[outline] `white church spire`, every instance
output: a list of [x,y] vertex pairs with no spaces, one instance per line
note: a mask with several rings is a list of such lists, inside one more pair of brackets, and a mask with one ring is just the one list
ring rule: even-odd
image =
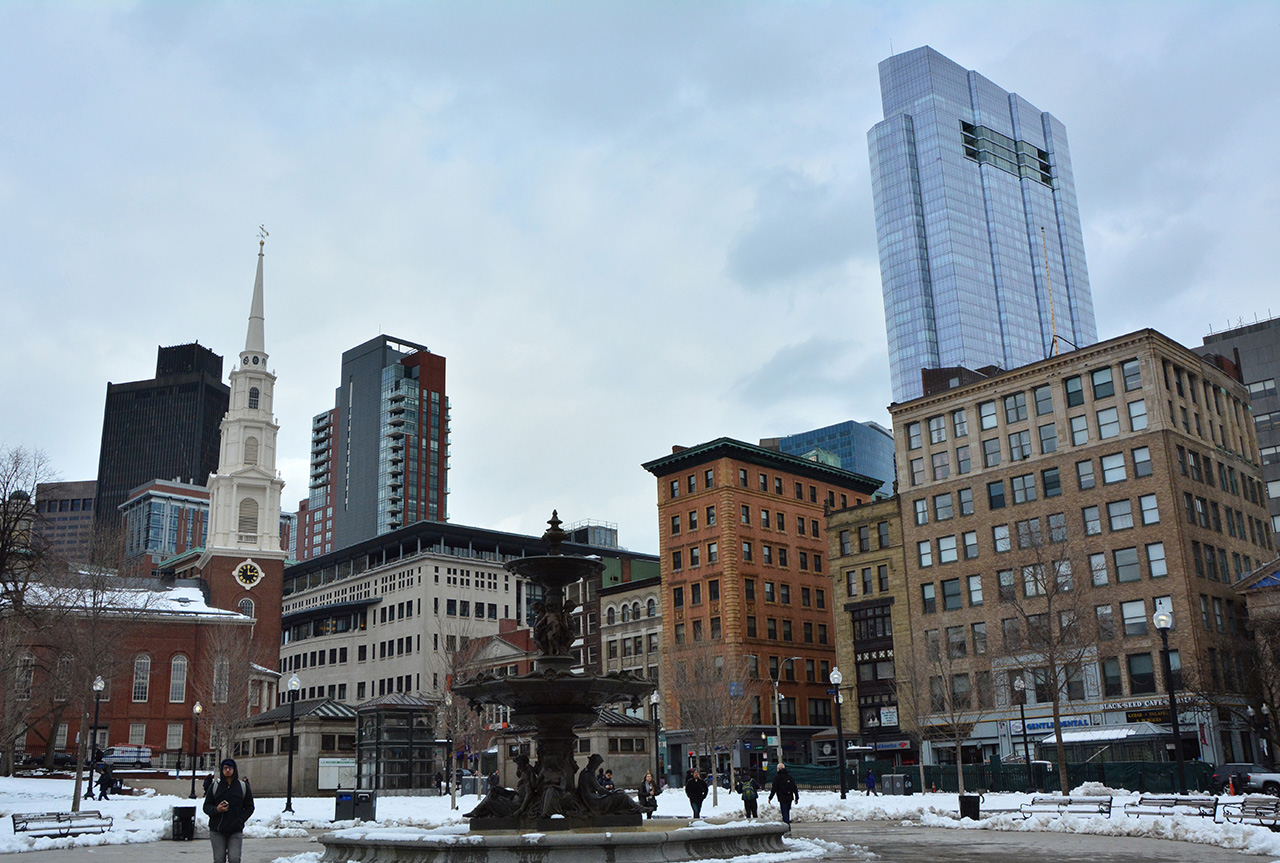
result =
[[263,285],[263,263],[265,239],[268,235],[265,228],[260,227],[260,247],[245,344],[241,357],[241,366],[260,365],[265,366],[267,356],[265,352]]

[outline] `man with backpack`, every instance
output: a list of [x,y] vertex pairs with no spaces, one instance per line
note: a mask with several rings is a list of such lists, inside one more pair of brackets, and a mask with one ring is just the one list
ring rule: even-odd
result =
[[215,863],[241,863],[244,824],[254,812],[254,803],[251,789],[247,780],[239,778],[236,762],[229,757],[221,762],[221,778],[215,783],[211,784],[205,796],[203,810],[209,818],[211,843]]
[[736,789],[741,796],[744,807],[744,816],[749,819],[758,817],[758,790],[754,778],[749,775],[743,775],[738,784]]

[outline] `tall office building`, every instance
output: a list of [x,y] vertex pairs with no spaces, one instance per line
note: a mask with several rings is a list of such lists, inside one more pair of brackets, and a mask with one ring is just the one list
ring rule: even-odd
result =
[[1250,394],[1253,420],[1256,428],[1261,458],[1261,474],[1266,485],[1268,506],[1272,531],[1280,531],[1280,397],[1276,384],[1280,377],[1280,319],[1269,319],[1205,336],[1202,347],[1194,350],[1202,356],[1223,355],[1237,365]]
[[93,527],[93,502],[96,492],[96,482],[88,481],[38,483],[36,493],[36,527],[38,534],[52,552],[68,560],[77,561],[85,560],[90,556]]
[[850,420],[824,427],[760,441],[761,447],[818,461],[882,481],[878,494],[889,495],[893,494],[894,466],[894,447],[892,433],[875,422],[862,423]]
[[1014,368],[1049,357],[1056,334],[1060,349],[1093,344],[1097,335],[1065,127],[1057,119],[926,46],[885,59],[879,66],[884,119],[869,131],[868,139],[894,402],[921,397],[920,369],[957,366]]
[[341,377],[334,408],[313,418],[310,496],[299,508],[297,559],[304,560],[372,538],[418,521],[447,521],[447,477],[449,446],[449,405],[445,388],[445,358],[418,344],[382,335],[343,353]]
[[197,343],[159,348],[155,379],[115,384],[108,382],[94,507],[95,527],[119,528],[121,521],[120,508],[131,489],[158,478],[203,484],[218,467],[220,424],[229,404],[229,387],[222,382],[222,357]]

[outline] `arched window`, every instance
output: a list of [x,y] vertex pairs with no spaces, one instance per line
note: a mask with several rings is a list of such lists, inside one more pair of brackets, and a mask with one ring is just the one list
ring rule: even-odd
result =
[[240,613],[251,618],[254,617],[255,606],[253,600],[246,597],[239,602],[238,606]]
[[171,669],[169,699],[170,703],[180,703],[185,702],[187,682],[188,661],[186,655],[178,654],[171,658]]
[[656,600],[652,598],[647,599],[647,616],[651,618],[656,616]]
[[610,625],[614,624],[616,621],[616,614],[615,610],[612,606],[607,609],[606,616],[606,623]]
[[255,437],[249,437],[245,440],[244,449],[244,464],[249,465],[257,465],[259,457],[259,440]]
[[251,409],[258,409],[260,401],[260,392],[258,387],[250,387],[248,394],[248,407]]
[[32,692],[36,659],[34,655],[28,652],[24,654],[19,658],[15,683],[16,699],[20,701],[26,701],[30,700]]
[[230,670],[230,661],[225,655],[215,658],[214,665],[213,688],[213,703],[227,703],[228,697]]
[[151,660],[149,654],[140,654],[135,658],[132,697],[133,702],[146,702],[149,697],[149,679],[151,667]]
[[257,542],[258,523],[258,502],[251,498],[244,498],[239,505],[238,531],[240,542]]
[[621,611],[621,618],[622,622],[629,622],[631,618],[630,607],[626,605],[623,605]]
[[632,606],[632,616],[633,620],[641,620],[641,613],[640,604],[636,601]]

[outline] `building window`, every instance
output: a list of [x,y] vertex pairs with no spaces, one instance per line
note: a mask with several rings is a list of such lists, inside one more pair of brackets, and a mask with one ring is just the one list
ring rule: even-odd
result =
[[993,545],[996,552],[1006,552],[1010,550],[1010,534],[1008,525],[996,525],[992,527],[993,541]]
[[1094,586],[1104,586],[1108,583],[1107,558],[1105,553],[1094,553],[1089,555],[1089,561],[1092,578],[1092,582]]
[[1033,473],[1011,477],[1011,489],[1013,493],[1013,503],[1018,504],[1030,502],[1037,500],[1037,494],[1035,481]]
[[252,618],[255,616],[255,606],[253,600],[248,597],[241,599],[238,605],[239,612],[244,616]]
[[988,489],[989,509],[993,510],[1006,507],[1004,485],[1003,480],[998,480],[993,482],[988,483]]
[[931,444],[937,444],[945,442],[947,438],[946,435],[945,418],[942,416],[935,416],[928,419],[929,436]]
[[1027,419],[1027,410],[1026,397],[1025,393],[1019,392],[1004,397],[1004,405],[1006,417],[1006,423],[1011,424],[1022,421]]
[[1106,398],[1114,395],[1115,391],[1111,367],[1094,370],[1091,374],[1094,399]]
[[132,702],[147,702],[149,695],[149,680],[151,663],[150,656],[146,654],[140,654],[135,658],[132,694]]
[[918,554],[919,566],[922,568],[928,567],[932,565],[932,554],[930,540],[918,541]]
[[1141,478],[1152,475],[1152,468],[1149,449],[1148,447],[1140,447],[1132,451],[1135,473],[1135,477]]
[[1133,527],[1131,500],[1125,499],[1124,500],[1109,502],[1107,505],[1110,531],[1116,531],[1128,529]]
[[1140,573],[1137,550],[1136,548],[1116,549],[1113,553],[1113,559],[1117,575],[1117,582],[1121,583],[1139,581]]
[[1130,684],[1130,695],[1139,695],[1154,694],[1156,690],[1156,685],[1152,658],[1150,653],[1127,655]]
[[181,703],[185,701],[187,682],[188,661],[186,655],[178,654],[171,659],[171,671],[169,699],[170,703]]
[[1128,407],[1131,429],[1135,431],[1145,430],[1148,426],[1145,400],[1139,400],[1128,403]]
[[1067,407],[1076,407],[1082,405],[1084,401],[1082,381],[1079,376],[1074,376],[1064,380],[1063,384]]
[[1143,525],[1156,524],[1160,523],[1160,517],[1156,495],[1143,495],[1139,499],[1142,521]]
[[1089,436],[1087,418],[1082,415],[1069,418],[1073,446],[1081,446],[1087,444],[1089,440]]
[[1025,430],[1010,434],[1008,438],[1010,451],[1010,457],[1011,461],[1025,460],[1031,457],[1032,452],[1031,445],[1030,432]]
[[1120,426],[1117,409],[1113,407],[1097,411],[1096,415],[1100,439],[1107,439],[1115,437],[1120,434]]
[[958,474],[963,475],[969,473],[971,469],[971,463],[969,447],[967,444],[956,448],[956,456],[957,470]]
[[990,438],[982,441],[984,463],[984,467],[990,468],[997,466],[1001,463],[1001,452],[999,438]]
[[955,535],[939,537],[938,542],[939,561],[944,564],[954,562],[958,559],[957,552],[957,541]]
[[129,745],[145,745],[146,739],[146,726],[145,722],[137,722],[129,724]]
[[[960,515],[967,516],[974,514],[973,492],[971,488],[960,488],[957,493],[960,507]],[[881,548],[887,548],[889,544],[887,523],[881,523]]]
[[1058,496],[1062,494],[1060,475],[1057,467],[1042,471],[1042,479],[1044,487],[1044,493],[1046,499]]
[[1039,431],[1040,449],[1042,454],[1049,454],[1057,451],[1057,438],[1056,425],[1052,423],[1038,427]]
[[1167,565],[1165,555],[1164,546],[1162,542],[1146,544],[1146,549],[1148,560],[1150,577],[1155,578],[1167,576]]
[[936,612],[936,598],[935,585],[931,583],[921,585],[922,595],[922,607],[924,613],[932,613]]
[[976,559],[978,556],[977,531],[968,531],[963,534],[963,541],[965,552],[965,559]]
[[948,520],[952,518],[954,514],[953,510],[952,497],[950,493],[944,493],[933,497],[934,504],[935,518],[938,521]]
[[1122,364],[1121,369],[1124,381],[1124,387],[1126,391],[1131,391],[1142,388],[1142,377],[1139,362],[1135,359],[1126,361]]
[[248,393],[248,409],[258,409],[260,401],[260,390],[256,387],[250,387]]
[[967,437],[967,421],[965,409],[959,409],[952,412],[952,420],[953,434],[955,438]]
[[1102,456],[1101,461],[1104,484],[1110,484],[1127,480],[1125,461],[1122,452]]
[[1087,460],[1076,463],[1076,467],[1079,487],[1082,491],[1095,487],[1095,479],[1092,461]]
[[908,448],[912,450],[921,448],[922,444],[922,437],[921,426],[919,422],[908,423],[906,428]]

